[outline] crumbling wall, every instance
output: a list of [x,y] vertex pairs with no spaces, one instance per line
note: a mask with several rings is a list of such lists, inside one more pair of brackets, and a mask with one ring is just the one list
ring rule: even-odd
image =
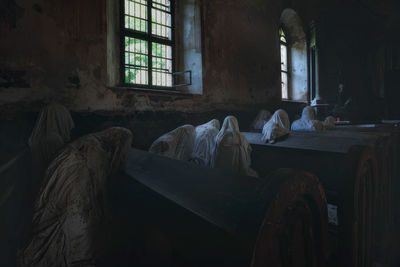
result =
[[57,101],[78,112],[96,112],[105,111],[124,114],[142,110],[199,112],[216,109],[229,110],[248,110],[267,105],[279,105],[280,99],[279,52],[277,32],[280,6],[273,2],[256,0],[247,1],[233,0],[202,1],[202,47],[203,69],[203,94],[195,96],[148,93],[107,86],[107,23],[106,0],[70,1],[40,0],[9,0],[15,4],[7,6],[19,15],[12,16],[14,21],[8,25],[2,24],[0,47],[0,108],[3,117],[7,117],[15,113],[22,112],[37,111],[44,102]]

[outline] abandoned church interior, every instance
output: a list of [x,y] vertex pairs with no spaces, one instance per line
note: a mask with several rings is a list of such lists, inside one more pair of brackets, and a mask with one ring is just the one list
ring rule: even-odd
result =
[[35,0],[0,0],[0,267],[63,267],[82,266],[243,267],[400,267],[400,0]]

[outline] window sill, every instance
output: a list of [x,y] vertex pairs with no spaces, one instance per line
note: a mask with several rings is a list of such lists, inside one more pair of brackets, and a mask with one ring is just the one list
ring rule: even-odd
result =
[[307,101],[294,100],[288,99],[281,99],[282,102],[297,103],[306,104],[310,103]]
[[165,89],[167,90],[162,89],[142,88],[131,87],[123,86],[110,86],[108,88],[114,91],[132,91],[146,93],[158,94],[171,95],[177,95],[190,97],[191,96],[200,96],[201,94],[186,92],[185,91],[171,90]]

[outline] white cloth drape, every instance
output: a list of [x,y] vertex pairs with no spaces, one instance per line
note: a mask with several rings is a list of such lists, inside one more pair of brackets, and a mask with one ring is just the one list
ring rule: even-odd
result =
[[70,112],[63,106],[59,104],[52,103],[42,109],[37,120],[33,131],[29,139],[29,144],[35,164],[38,170],[38,175],[41,177],[48,165],[54,158],[56,154],[70,139],[70,133],[74,125]]
[[55,266],[65,267],[70,266],[94,266],[99,244],[98,239],[102,234],[101,227],[106,214],[106,187],[107,179],[115,174],[120,167],[125,163],[132,139],[132,135],[129,130],[115,127],[96,133],[85,136],[66,146],[57,157],[53,160],[48,169],[35,205],[32,223],[33,229],[33,236],[27,247],[23,250],[19,260],[20,266],[46,267]]
[[271,118],[271,114],[269,111],[265,110],[260,110],[260,111],[255,119],[252,124],[251,128],[257,130],[262,130],[264,126],[269,120]]
[[153,142],[148,152],[150,152],[161,155],[167,157],[179,160],[188,161],[192,156],[194,142],[195,136],[195,128],[191,125],[183,125],[163,135]]
[[210,166],[212,154],[215,144],[215,138],[218,134],[220,129],[220,122],[214,118],[210,122],[200,125],[195,128],[195,136],[193,152],[192,157],[193,161],[201,165]]
[[270,120],[264,125],[262,133],[262,140],[265,142],[274,142],[281,137],[285,136],[285,135],[289,134],[290,130],[290,124],[288,115],[285,110],[280,109],[276,111],[275,111]]
[[327,116],[323,122],[322,122],[324,129],[328,130],[334,128],[335,128],[335,120],[333,116],[328,116],[328,118]]
[[240,174],[252,176],[258,176],[256,172],[251,169],[251,153],[252,149],[247,140],[240,132],[237,119],[233,116],[227,116],[225,119],[221,129],[215,139],[215,144],[214,151],[212,155],[211,164],[212,167],[219,168],[240,173]]
[[313,108],[309,106],[306,106],[303,110],[302,115],[300,119],[293,122],[291,128],[292,131],[322,131],[324,128],[322,122],[319,121],[315,119],[315,113]]
[[0,221],[1,234],[0,249],[0,262],[8,266],[15,263],[16,251],[22,241],[29,225],[30,218],[32,210],[32,202],[48,165],[60,150],[70,140],[70,132],[74,125],[69,111],[64,107],[58,104],[50,104],[42,109],[39,115],[26,147],[16,155],[0,166],[0,213],[5,219]]

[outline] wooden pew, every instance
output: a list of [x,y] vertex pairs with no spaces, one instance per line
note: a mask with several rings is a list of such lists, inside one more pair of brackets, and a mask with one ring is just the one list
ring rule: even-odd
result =
[[327,212],[325,194],[316,177],[308,173],[283,168],[267,175],[263,179],[245,176],[195,165],[191,163],[173,160],[143,151],[131,149],[124,175],[118,179],[113,187],[113,211],[119,219],[126,245],[130,244],[140,262],[132,263],[165,266],[324,266],[327,228]]
[[375,241],[375,217],[378,205],[376,187],[378,181],[376,157],[373,149],[366,145],[355,145],[355,138],[347,138],[327,136],[322,136],[318,134],[311,134],[307,135],[292,133],[285,139],[273,144],[267,144],[261,141],[261,133],[244,133],[253,149],[252,156],[252,167],[262,175],[275,169],[285,167],[302,169],[314,173],[320,180],[327,194],[328,208],[330,212],[330,219],[329,230],[330,234],[329,261],[334,262],[342,266],[370,266],[372,259],[372,248]]
[[380,213],[377,217],[377,222],[379,226],[377,233],[379,236],[375,245],[376,258],[382,263],[387,266],[397,266],[400,262],[400,232],[397,227],[400,223],[400,174],[399,170],[400,162],[400,126],[393,124],[367,124],[365,125],[341,125],[336,127],[332,132],[347,133],[357,135],[374,135],[384,140],[380,146],[375,146],[376,149],[381,185],[379,189],[381,193],[380,197],[381,203],[379,209]]

